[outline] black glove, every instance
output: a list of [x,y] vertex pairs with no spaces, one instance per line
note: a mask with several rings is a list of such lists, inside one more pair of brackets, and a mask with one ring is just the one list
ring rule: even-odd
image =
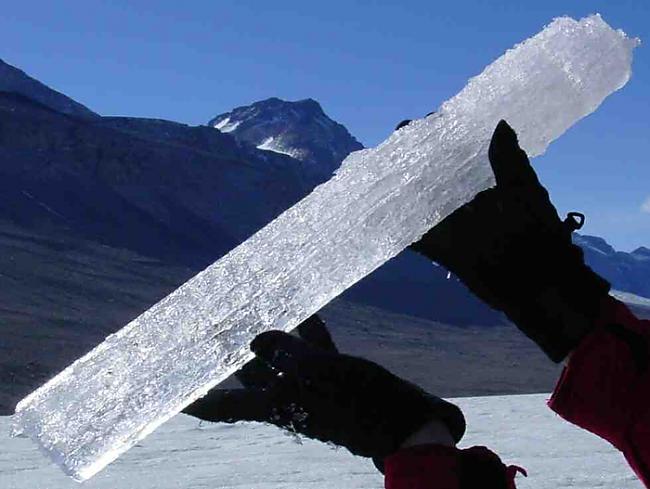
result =
[[571,233],[582,226],[584,215],[573,213],[561,222],[546,190],[539,182],[525,152],[519,148],[516,134],[504,120],[495,129],[489,149],[489,159],[496,178],[496,186],[480,193],[470,202],[451,214],[411,247],[454,273],[479,297],[494,308],[502,311],[554,361],[560,362],[592,328],[599,311],[602,299],[608,294],[609,284],[584,264],[582,249],[572,244]]
[[315,315],[298,327],[300,338],[278,331],[272,331],[257,335],[250,347],[257,357],[237,374],[246,389],[224,390],[214,389],[183,411],[202,420],[227,422],[248,421],[267,422],[324,442],[331,442],[345,447],[355,455],[375,458],[377,463],[398,449],[403,441],[426,423],[436,418],[446,424],[453,438],[458,442],[465,432],[465,422],[462,412],[454,405],[427,393],[418,387],[397,377],[373,362],[339,353],[322,321]]

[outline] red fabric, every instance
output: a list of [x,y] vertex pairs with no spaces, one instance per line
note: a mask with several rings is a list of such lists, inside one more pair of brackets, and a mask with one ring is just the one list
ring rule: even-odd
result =
[[650,322],[636,318],[625,305],[610,297],[603,305],[601,319],[593,332],[585,338],[571,355],[568,363],[549,402],[549,406],[559,415],[570,422],[600,436],[621,450],[634,471],[646,486],[650,487]]
[[[646,486],[650,487],[650,321],[637,319],[622,302],[610,298],[603,305],[601,319],[591,334],[585,338],[572,354],[549,402],[550,408],[567,420],[602,437],[621,450],[634,471]],[[476,449],[461,450],[437,445],[425,445],[402,450],[385,459],[385,489],[461,489],[463,453]],[[517,466],[506,467],[508,482],[513,489]]]
[[401,450],[384,459],[385,483],[385,489],[460,489],[460,464],[459,449],[438,445],[422,445]]
[[404,449],[384,459],[385,489],[471,489],[481,486],[491,489],[517,489],[514,482],[517,472],[526,475],[526,470],[516,466],[505,466],[497,455],[485,447],[477,446],[465,449],[432,444]]

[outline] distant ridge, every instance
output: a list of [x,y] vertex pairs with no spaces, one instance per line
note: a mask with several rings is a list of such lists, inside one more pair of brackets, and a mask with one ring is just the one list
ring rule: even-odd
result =
[[34,79],[21,70],[7,63],[0,59],[0,91],[17,93],[42,104],[58,112],[68,115],[77,117],[90,119],[99,117],[99,115],[74,100]]
[[617,251],[603,238],[593,236],[574,234],[574,242],[580,246],[584,251],[586,263],[598,273],[611,282],[613,288],[640,296],[650,298],[650,250],[646,247],[640,247],[631,253]]

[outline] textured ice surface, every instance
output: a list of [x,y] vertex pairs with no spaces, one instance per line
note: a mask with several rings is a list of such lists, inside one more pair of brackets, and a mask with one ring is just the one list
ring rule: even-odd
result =
[[396,132],[377,148],[351,154],[334,177],[220,260],[203,271],[18,404],[14,431],[34,438],[46,453],[76,479],[87,479],[230,374],[249,359],[248,344],[257,333],[274,328],[288,330],[405,248],[448,214],[494,183],[486,155],[489,138],[498,120],[506,118],[517,131],[523,148],[534,156],[578,120],[596,109],[605,97],[628,81],[634,41],[609,27],[599,16],[576,21],[560,17],[537,35],[507,52],[440,108],[436,114]]

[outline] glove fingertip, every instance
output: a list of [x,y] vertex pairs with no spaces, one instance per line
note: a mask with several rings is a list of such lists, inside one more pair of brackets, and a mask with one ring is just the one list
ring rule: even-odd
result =
[[334,353],[339,352],[333,340],[331,335],[324,322],[317,314],[314,314],[300,324],[297,328],[299,336],[311,346],[326,351]]
[[[510,125],[504,120],[500,120],[495,129],[492,136],[489,147],[488,154],[490,161],[494,165],[498,165],[503,161],[505,157],[515,154],[516,151],[520,149],[519,147],[517,135]],[[495,168],[495,173],[498,171]]]
[[267,416],[268,409],[267,405],[266,394],[261,390],[235,389],[213,389],[205,396],[197,400],[182,410],[183,413],[204,421],[233,423],[240,421],[264,421]]
[[517,135],[510,125],[506,121],[501,120],[496,127],[491,140],[488,152],[489,160],[496,179],[497,187],[533,186],[538,184],[537,177],[533,169],[525,152],[520,148]]
[[274,368],[282,372],[289,373],[297,370],[305,357],[309,348],[307,344],[302,340],[282,331],[269,331],[260,334],[251,343],[250,347],[253,353]]
[[250,344],[251,351],[258,357],[265,358],[270,356],[279,344],[281,344],[284,336],[290,336],[282,331],[267,331],[256,336]]
[[506,139],[511,142],[517,143],[517,137],[516,133],[512,127],[502,118],[498,123],[495,129],[494,133],[498,138],[502,139]]
[[263,388],[269,386],[274,380],[277,374],[270,368],[266,362],[259,358],[255,357],[234,374],[241,384],[248,388]]

